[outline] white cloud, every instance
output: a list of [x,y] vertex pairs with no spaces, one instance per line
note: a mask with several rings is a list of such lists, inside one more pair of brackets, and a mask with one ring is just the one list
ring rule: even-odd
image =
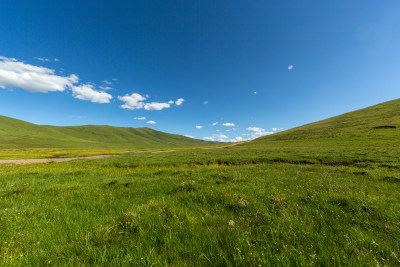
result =
[[[72,74],[68,77],[56,75],[54,70],[39,66],[30,65],[12,58],[8,58],[0,56],[0,88],[20,88],[30,92],[39,92],[43,93],[60,91],[59,92],[65,91],[67,88],[71,89],[73,97],[83,100],[87,100],[96,103],[109,103],[113,97],[109,94],[104,92],[95,90],[94,84],[88,83],[75,86],[79,81],[78,75]],[[50,61],[49,59],[37,58],[38,60],[45,61]]]
[[138,120],[144,120],[147,118],[145,117],[136,117],[133,119]]
[[215,126],[219,123],[217,122],[213,123],[212,122],[212,126]]
[[229,138],[225,135],[221,134],[217,136],[217,137],[221,139],[224,139]]
[[60,60],[58,58],[54,58],[54,62],[59,62]]
[[206,105],[210,102],[207,101],[204,101],[203,104]]
[[225,135],[223,134],[217,134],[215,135],[212,136],[218,141],[221,142],[226,142],[226,139],[229,138]]
[[147,103],[143,102],[149,97],[148,93],[144,96],[143,96],[137,93],[132,93],[131,95],[127,94],[124,96],[118,96],[119,100],[125,103],[126,104],[121,105],[122,108],[133,110],[137,109],[154,110],[160,110],[171,107],[171,104],[175,103],[181,105],[184,100],[180,98],[175,102],[171,100],[172,101],[164,102],[155,102]]
[[59,91],[60,92],[64,91],[68,87],[74,87],[72,86],[80,80],[74,73],[68,77],[55,75],[55,70],[40,66],[40,67],[24,63],[12,58],[8,58],[0,56],[0,88],[20,88],[30,92],[40,92],[42,93]]
[[218,132],[222,131],[218,129],[219,130],[215,130]]
[[144,109],[147,110],[161,110],[165,108],[170,108],[171,104],[167,103],[151,102],[153,103],[145,103],[144,105]]
[[144,107],[144,105],[143,101],[146,100],[146,97],[144,97],[137,93],[132,93],[134,94],[128,95],[128,94],[124,96],[118,96],[118,99],[126,103],[125,104],[120,106],[123,108],[132,110],[139,109],[140,109]]
[[107,80],[103,80],[102,82],[107,85],[111,85],[113,83]]
[[199,125],[195,126],[197,129],[200,129],[204,127],[202,126]]
[[193,138],[194,140],[195,137],[191,135],[183,135],[190,138]]
[[275,132],[269,132],[262,128],[254,127],[250,127],[246,128],[246,130],[254,132],[251,135],[251,139],[253,139],[263,136],[272,134]]
[[109,103],[112,98],[112,96],[106,92],[102,92],[95,90],[93,85],[89,84],[82,84],[84,85],[77,86],[73,86],[72,89],[73,97],[74,97],[81,100],[86,100],[90,101],[94,103]]
[[235,138],[228,140],[231,142],[238,142],[243,141],[243,138],[239,136],[240,137],[235,137]]
[[213,141],[226,142],[228,137],[226,135],[220,134],[214,134],[210,137],[205,137],[202,139],[209,141]]
[[222,126],[232,126],[232,127],[236,125],[233,123],[223,123]]
[[156,124],[156,122],[151,120],[146,122],[149,124]]
[[177,99],[178,100],[174,103],[178,106],[180,106],[184,101],[184,99],[182,98],[181,98]]
[[277,128],[272,128],[272,131],[277,131]]

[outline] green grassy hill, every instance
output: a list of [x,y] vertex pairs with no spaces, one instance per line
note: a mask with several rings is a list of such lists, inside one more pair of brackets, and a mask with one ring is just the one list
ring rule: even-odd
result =
[[255,140],[253,145],[258,145],[261,143],[272,141],[295,141],[299,142],[317,141],[321,143],[342,142],[376,142],[390,144],[397,143],[400,138],[400,99],[397,99],[341,115],[324,120],[312,123],[269,136],[262,137]]
[[148,128],[131,128],[93,125],[60,127],[54,126],[38,125],[7,117],[0,116],[0,148],[42,148],[49,147],[54,148],[58,147],[67,148],[93,148],[122,149],[169,148],[200,146],[210,145],[212,143],[183,136],[161,132]]

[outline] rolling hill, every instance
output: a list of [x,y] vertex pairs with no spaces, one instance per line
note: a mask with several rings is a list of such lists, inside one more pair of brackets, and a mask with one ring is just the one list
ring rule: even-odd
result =
[[65,126],[61,127],[57,126],[38,125],[15,119],[3,116],[0,116],[0,148],[42,148],[49,147],[53,148],[57,147],[64,148],[92,148],[135,149],[185,147],[206,146],[214,143],[190,138],[184,136],[166,133],[148,128],[131,128],[107,126],[90,125],[80,126]]
[[345,142],[362,142],[367,143],[371,142],[375,143],[398,144],[400,137],[400,99],[396,99],[369,107],[320,121],[308,124],[282,132],[268,136],[261,137],[247,145],[256,145],[267,142],[276,141],[303,142],[316,142],[320,143]]

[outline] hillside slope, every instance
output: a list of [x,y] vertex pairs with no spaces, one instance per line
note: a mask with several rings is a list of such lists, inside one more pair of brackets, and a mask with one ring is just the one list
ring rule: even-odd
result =
[[214,143],[190,138],[184,136],[166,133],[147,128],[132,128],[105,126],[90,125],[82,126],[67,126],[63,127],[42,125],[38,125],[15,119],[3,116],[0,116],[0,148],[20,148],[49,147],[82,148],[113,148],[134,149],[157,148],[204,146]]
[[321,143],[325,142],[329,143],[334,142],[380,142],[390,144],[398,144],[400,139],[400,99],[397,99],[376,105],[320,121],[309,124],[272,135],[259,138],[248,145],[253,145],[273,141],[298,141],[305,142],[312,141]]

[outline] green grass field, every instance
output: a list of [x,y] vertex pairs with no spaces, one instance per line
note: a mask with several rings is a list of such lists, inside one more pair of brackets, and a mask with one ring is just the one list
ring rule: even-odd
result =
[[187,266],[270,266],[304,265],[398,266],[400,262],[400,100],[395,100],[372,107],[294,129],[230,148],[210,150],[196,149],[157,154],[143,153],[126,153],[114,158],[21,166],[0,166],[0,234],[0,265],[35,266],[83,265],[104,266],[116,265]]

